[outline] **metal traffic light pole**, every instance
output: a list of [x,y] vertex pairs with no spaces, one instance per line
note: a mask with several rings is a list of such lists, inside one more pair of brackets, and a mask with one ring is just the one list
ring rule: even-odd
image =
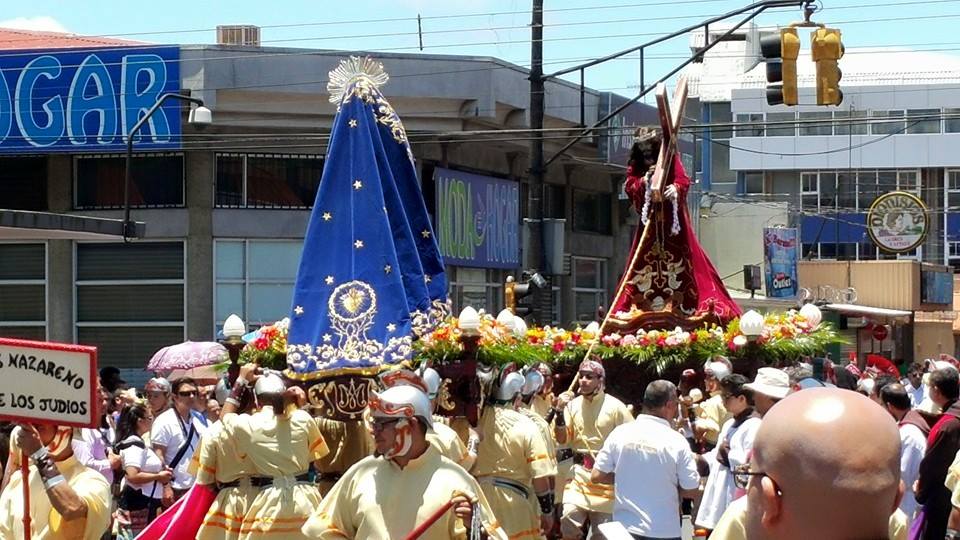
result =
[[[532,0],[531,40],[530,101],[530,127],[532,134],[530,146],[530,185],[529,216],[533,218],[530,247],[536,261],[540,262],[539,270],[544,270],[545,253],[543,192],[545,175],[548,167],[576,144],[646,95],[660,83],[666,81],[743,26],[768,9],[784,7],[802,7],[807,18],[813,11],[814,0],[764,0],[714,17],[636,46],[581,64],[545,75],[542,73],[543,51],[542,18],[543,0]],[[635,96],[590,126],[585,127],[548,160],[544,159],[542,123],[545,111],[544,102],[544,84],[547,80],[578,71],[580,72],[581,100],[581,123],[584,118],[584,70],[637,51],[640,53],[640,92]],[[647,48],[701,28],[705,31],[705,46],[695,54],[649,86],[644,86],[644,52]],[[749,12],[749,15],[714,40],[710,40],[709,25]],[[538,290],[534,304],[534,317],[539,323],[543,320],[551,291],[546,286],[544,290]]]

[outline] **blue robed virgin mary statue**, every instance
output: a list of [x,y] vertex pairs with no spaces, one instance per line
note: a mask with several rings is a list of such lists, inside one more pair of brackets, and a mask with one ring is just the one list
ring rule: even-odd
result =
[[389,79],[381,64],[368,58],[351,57],[329,74],[330,101],[338,105],[318,194],[309,221],[294,291],[287,348],[288,376],[301,380],[340,375],[373,375],[384,365],[394,364],[411,357],[414,338],[428,331],[448,313],[447,284],[443,264],[421,192],[406,131],[397,113],[379,90]]

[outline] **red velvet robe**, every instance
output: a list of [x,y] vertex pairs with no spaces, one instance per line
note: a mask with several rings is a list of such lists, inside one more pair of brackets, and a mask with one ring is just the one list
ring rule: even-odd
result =
[[[741,309],[731,298],[711,261],[698,242],[693,230],[686,204],[686,197],[691,183],[678,156],[674,160],[669,184],[673,184],[678,191],[677,203],[679,232],[674,235],[674,203],[665,197],[662,203],[649,202],[649,221],[637,230],[623,279],[628,281],[612,305],[614,317],[619,312],[630,312],[633,307],[645,312],[674,310],[688,316],[700,315],[712,311],[724,322],[740,315]],[[631,165],[628,169],[626,191],[642,216],[646,196],[647,180]]]

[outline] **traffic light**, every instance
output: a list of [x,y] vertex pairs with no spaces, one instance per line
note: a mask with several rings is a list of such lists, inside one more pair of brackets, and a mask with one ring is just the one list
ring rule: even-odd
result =
[[820,28],[811,34],[811,45],[812,57],[816,64],[817,105],[840,105],[843,99],[843,94],[839,87],[842,74],[837,62],[844,55],[844,47],[841,41],[841,30],[826,28]]
[[760,41],[761,53],[766,63],[766,77],[768,83],[776,83],[767,85],[767,101],[769,105],[797,105],[798,101],[797,80],[797,70],[796,63],[799,55],[800,43],[796,28],[791,28],[780,29],[779,34],[774,34],[763,37]]
[[535,272],[525,271],[523,276],[528,278],[526,283],[516,283],[514,276],[507,276],[504,290],[505,298],[505,307],[519,317],[525,317],[532,313],[532,306],[528,305],[517,305],[518,301],[533,294],[535,290],[544,288],[547,284],[546,280],[539,273]]

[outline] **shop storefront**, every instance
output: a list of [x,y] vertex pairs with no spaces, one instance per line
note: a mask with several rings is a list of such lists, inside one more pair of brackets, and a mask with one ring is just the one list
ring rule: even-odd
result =
[[861,364],[868,354],[879,354],[897,363],[933,358],[943,353],[953,354],[952,316],[953,290],[952,273],[948,267],[907,260],[894,261],[804,261],[799,264],[799,281],[809,300],[820,304],[825,313],[833,313],[831,317],[848,341],[841,351],[843,358],[853,353]]

